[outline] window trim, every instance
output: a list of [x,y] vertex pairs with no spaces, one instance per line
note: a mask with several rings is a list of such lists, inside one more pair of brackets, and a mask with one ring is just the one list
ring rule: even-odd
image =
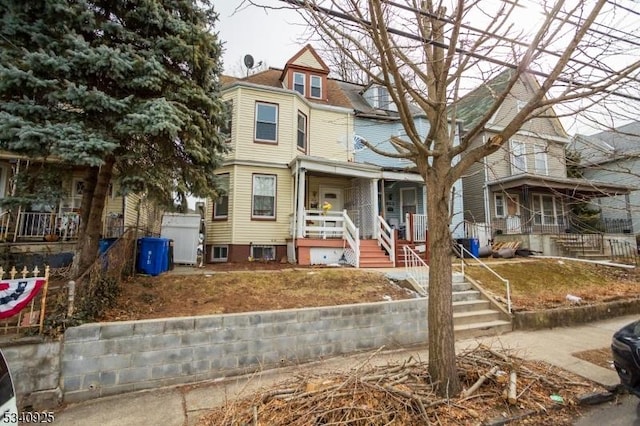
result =
[[[308,119],[306,115],[300,111],[298,111],[298,119],[296,128],[296,145],[299,150],[306,153],[308,144]],[[300,126],[300,118],[303,118],[304,122],[304,135],[303,146],[299,146]]]
[[[275,103],[268,102],[256,101],[255,105],[254,128],[254,143],[260,143],[274,145],[278,145],[278,134],[279,128],[278,124],[279,120],[279,104]],[[258,128],[258,109],[260,105],[268,106],[275,108],[275,123],[272,123],[264,121],[260,121],[260,123],[275,124],[275,139],[260,139],[257,134]]]
[[[293,72],[292,79],[292,89],[303,96],[306,96],[306,81],[307,77],[305,73],[297,72]],[[301,83],[302,88],[302,92],[299,92],[296,88],[297,83],[296,82],[296,78],[297,76],[301,76],[302,80],[302,85]]]
[[[211,249],[210,261],[215,263],[219,263],[228,262],[229,254],[229,245],[227,244],[215,244],[211,246],[210,251]],[[224,248],[226,251],[226,257],[222,257],[216,258],[215,255],[215,249],[217,248]]]
[[[252,182],[251,205],[251,220],[273,221],[277,220],[277,193],[278,195],[277,186],[277,174],[252,173]],[[255,194],[255,177],[272,177],[274,182],[274,192],[273,199],[274,197],[273,216],[260,216],[254,214]]]
[[[511,170],[511,174],[514,175],[525,173],[528,172],[526,143],[522,141],[516,140],[510,140],[510,156]],[[516,155],[514,148],[516,144],[522,148],[522,152]],[[522,162],[523,167],[521,168],[516,166],[516,157]]]
[[256,258],[254,255],[254,249],[257,247],[264,249],[267,248],[271,249],[273,253],[273,258],[266,260],[276,260],[277,252],[276,246],[271,244],[259,244],[253,245],[252,243],[250,250],[250,255],[252,259],[256,260],[261,259],[265,259],[263,258]]
[[[311,98],[318,99],[322,99],[323,97],[323,81],[322,76],[316,75],[312,75],[308,78],[310,78],[310,82],[309,87],[310,85],[309,96]],[[314,79],[317,79],[318,84],[317,88],[319,89],[319,96],[314,96],[313,93],[314,88],[316,88],[313,83],[314,83]]]
[[[228,220],[229,214],[229,208],[230,202],[229,193],[229,189],[227,188],[225,196],[227,200],[227,215],[217,215],[216,210],[217,200],[213,202],[213,212],[212,221],[224,221]],[[222,173],[216,176],[219,178],[226,178],[229,186],[230,186],[230,173]]]

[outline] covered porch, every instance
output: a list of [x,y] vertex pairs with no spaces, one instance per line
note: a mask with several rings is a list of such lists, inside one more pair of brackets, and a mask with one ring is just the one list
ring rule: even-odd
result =
[[294,180],[294,207],[291,217],[291,237],[289,255],[296,264],[347,264],[357,267],[391,267],[396,265],[397,255],[403,248],[396,243],[412,229],[407,219],[425,209],[421,178],[415,174],[384,171],[381,167],[367,164],[334,161],[315,157],[300,156],[290,164]]
[[490,182],[488,186],[490,195],[488,202],[492,228],[496,235],[507,234],[541,234],[611,232],[633,233],[631,226],[631,207],[628,201],[626,206],[628,221],[607,222],[598,217],[581,218],[577,211],[577,206],[589,206],[595,198],[624,195],[629,199],[630,189],[625,186],[577,179],[530,175],[521,175]]

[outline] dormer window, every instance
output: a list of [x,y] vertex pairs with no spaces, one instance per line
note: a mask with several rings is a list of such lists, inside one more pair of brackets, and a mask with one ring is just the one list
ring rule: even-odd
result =
[[298,74],[297,72],[293,74],[293,86],[294,90],[301,94],[303,96],[305,96],[305,74],[299,73]]
[[389,110],[390,100],[390,96],[388,91],[386,87],[382,86],[378,86],[380,87],[377,87],[377,107],[380,109],[385,110]]
[[320,76],[312,75],[310,79],[310,89],[311,91],[310,96],[313,98],[322,98],[322,79]]

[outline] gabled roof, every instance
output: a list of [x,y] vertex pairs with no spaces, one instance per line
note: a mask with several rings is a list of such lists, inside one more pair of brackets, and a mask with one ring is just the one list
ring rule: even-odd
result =
[[[365,85],[336,80],[336,82],[350,102],[357,115],[364,117],[373,118],[392,120],[399,120],[399,116],[398,112],[378,109],[371,106],[365,98],[363,94],[365,90],[371,86],[371,84]],[[414,116],[420,115],[424,115],[424,112],[419,108],[413,105],[409,105]]]
[[[284,74],[288,68],[303,68],[312,69],[320,72],[323,74],[329,74],[330,70],[326,64],[317,53],[313,47],[309,44],[308,44],[294,55],[285,65],[281,79],[282,81],[284,78]],[[307,53],[312,55],[316,63],[311,68],[308,63],[302,63],[298,60]]]
[[[514,69],[508,68],[489,81],[485,83],[459,99],[457,105],[457,114],[456,119],[462,121],[465,130],[469,130],[476,126],[491,107],[496,98],[507,88],[508,83],[516,71]],[[549,109],[553,112],[552,116],[547,117],[559,137],[567,138],[568,136],[564,127],[555,113],[552,108]],[[522,84],[528,85],[534,90],[540,89],[540,85],[534,76],[526,72],[520,75],[519,79]]]
[[[280,79],[282,73],[282,69],[270,68],[269,69],[256,73],[247,77],[230,80],[226,87],[236,84],[248,83],[269,88],[277,88],[281,90],[285,90]],[[352,108],[351,103],[338,84],[337,80],[327,79],[327,91],[328,101],[312,98],[307,100],[313,103],[342,107],[347,108]],[[290,93],[298,93],[291,90]]]
[[457,106],[457,114],[456,119],[462,121],[464,129],[470,129],[476,126],[484,115],[491,107],[496,97],[506,89],[509,81],[513,75],[513,69],[507,69],[491,80],[481,85],[469,93],[459,99]]
[[586,165],[594,165],[625,158],[640,156],[640,122],[633,122],[609,131],[604,131],[590,136],[582,135],[576,135],[574,142],[575,149],[582,149],[585,151],[581,162]]

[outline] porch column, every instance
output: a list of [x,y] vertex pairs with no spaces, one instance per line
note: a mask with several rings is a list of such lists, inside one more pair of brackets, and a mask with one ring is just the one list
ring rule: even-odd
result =
[[371,179],[370,182],[371,211],[372,216],[373,232],[372,238],[377,239],[379,235],[379,229],[377,225],[377,218],[379,209],[378,186],[380,179]]
[[[425,216],[426,218],[427,212],[427,195],[426,184],[423,183],[422,186],[423,205],[423,213]],[[453,209],[453,206],[450,207]]]
[[296,227],[297,231],[296,236],[298,238],[304,238],[304,228],[305,224],[304,213],[304,206],[306,183],[306,168],[300,168],[298,172],[298,178],[297,185],[298,183],[297,194],[297,222]]

